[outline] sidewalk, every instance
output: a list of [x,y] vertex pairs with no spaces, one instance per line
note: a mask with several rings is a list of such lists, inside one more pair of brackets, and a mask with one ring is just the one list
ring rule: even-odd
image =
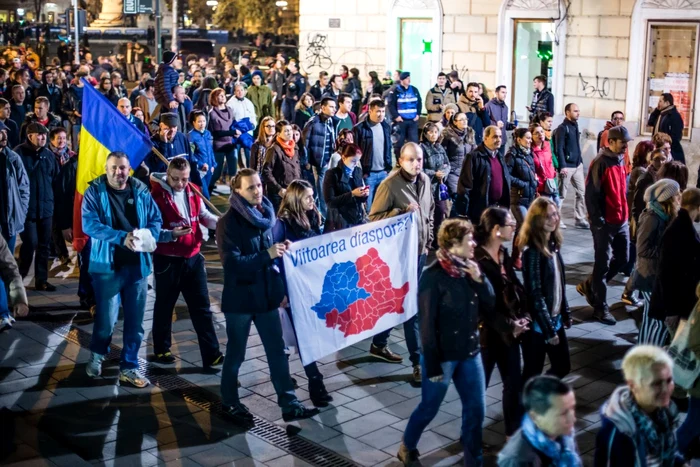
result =
[[[379,362],[368,357],[369,340],[356,344],[318,362],[334,402],[313,419],[285,425],[269,377],[264,350],[254,328],[248,342],[247,357],[241,369],[241,398],[254,414],[264,420],[254,432],[244,433],[218,416],[221,374],[201,371],[201,358],[183,300],[178,301],[173,326],[173,353],[179,358],[174,366],[145,365],[156,384],[144,389],[117,386],[117,361],[106,362],[104,376],[93,381],[84,374],[89,351],[81,345],[93,330],[83,311],[77,315],[77,270],[55,268],[50,275],[58,290],[52,294],[27,290],[33,307],[65,308],[50,320],[17,322],[14,329],[0,334],[0,425],[3,429],[0,463],[7,465],[38,466],[124,465],[135,466],[167,465],[190,466],[284,466],[398,465],[396,454],[407,419],[420,400],[420,389],[410,385],[411,368],[407,358],[402,365]],[[620,363],[636,336],[635,322],[621,304],[612,310],[619,323],[611,327],[590,320],[591,310],[574,288],[592,269],[593,253],[590,231],[566,229],[563,257],[567,267],[567,296],[576,321],[569,334],[572,357],[572,372],[567,378],[577,391],[577,443],[587,465],[591,465],[596,431],[600,425],[598,408],[621,381]],[[460,429],[461,403],[452,385],[438,415],[425,432],[418,446],[424,465],[453,466],[461,461]],[[497,450],[505,441],[500,399],[502,387],[497,370],[488,389],[483,441]],[[222,269],[213,242],[204,247],[217,333],[225,349],[226,340],[224,317],[219,308],[222,286]],[[149,291],[145,324],[146,336],[139,355],[145,360],[152,353],[151,338],[153,291]],[[308,400],[307,383],[298,355],[291,356],[290,367],[301,388],[296,392],[301,400]],[[401,329],[393,331],[389,345],[396,353],[407,354]],[[625,279],[621,276],[610,285],[609,303],[618,303]],[[112,344],[122,344],[122,322],[118,321]],[[564,208],[565,219],[571,219],[571,208]],[[487,455],[487,465],[495,465],[493,455]],[[4,457],[13,443],[15,452]]]

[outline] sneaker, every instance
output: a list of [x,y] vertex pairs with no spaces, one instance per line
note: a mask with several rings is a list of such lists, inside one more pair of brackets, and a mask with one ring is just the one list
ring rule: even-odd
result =
[[576,286],[576,290],[580,295],[584,296],[589,306],[594,307],[594,301],[587,281],[585,281],[580,283]]
[[415,365],[414,367],[413,365],[412,380],[413,384],[420,386],[422,383],[422,373],[420,365]]
[[594,311],[593,316],[594,319],[599,321],[604,324],[609,325],[615,325],[617,321],[616,320],[607,308],[602,310],[598,310]]
[[559,227],[562,229],[567,229],[567,228],[566,224],[562,221],[560,221]]
[[98,354],[94,352],[91,352],[91,356],[89,362],[87,363],[86,370],[87,375],[93,378],[100,376],[102,371],[102,364],[106,356]]
[[419,459],[420,454],[417,449],[410,450],[402,443],[397,454],[397,458],[402,462],[404,466],[413,467],[418,467],[423,466]]
[[385,361],[391,363],[400,363],[403,361],[403,357],[391,351],[388,346],[380,347],[371,344],[369,352],[371,356]]
[[53,285],[48,282],[36,282],[35,285],[35,290],[38,291],[43,291],[52,292],[56,291],[56,286]]
[[165,364],[171,364],[175,363],[176,359],[170,351],[166,351],[168,352],[154,354],[156,355],[155,356],[154,361],[158,363]]
[[576,221],[575,224],[575,228],[585,230],[590,230],[590,226],[588,222],[584,220],[580,220],[582,221]]
[[308,408],[299,403],[293,405],[291,409],[283,412],[283,419],[285,422],[289,422],[297,420],[307,419],[312,417],[320,413],[320,410],[317,408]]
[[621,301],[626,305],[632,306],[635,307],[641,307],[644,303],[638,299],[634,294],[633,292],[631,293],[624,292],[621,297]]
[[254,424],[254,417],[245,405],[241,403],[236,404],[238,405],[230,406],[222,405],[222,415],[231,421],[236,424],[245,426]]
[[294,390],[299,389],[298,382],[294,377],[290,377],[293,388]]
[[121,370],[119,377],[119,381],[128,383],[138,388],[144,388],[148,386],[151,382],[137,369],[130,369],[126,370]]
[[0,332],[5,331],[6,331],[13,328],[12,324],[16,321],[13,317],[8,315],[9,316],[6,316],[0,320]]
[[214,367],[218,367],[224,364],[224,354],[220,353],[207,365],[204,366],[209,368]]

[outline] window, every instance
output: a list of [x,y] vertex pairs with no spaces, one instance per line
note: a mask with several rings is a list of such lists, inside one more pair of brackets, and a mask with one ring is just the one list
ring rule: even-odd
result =
[[555,26],[554,22],[550,21],[523,20],[517,19],[514,24],[513,73],[513,89],[510,93],[511,99],[511,108],[516,114],[518,120],[527,121],[529,113],[527,109],[531,104],[533,94],[533,79],[541,74],[547,78],[547,89],[553,89],[553,71],[555,64],[553,42]]
[[[649,116],[657,106],[661,95],[665,93],[671,93],[674,99],[674,104],[684,120],[683,138],[689,138],[693,119],[693,105],[695,89],[697,53],[698,23],[656,23],[650,22],[648,33],[647,62],[645,75],[646,79],[642,113],[644,124],[648,121]],[[645,125],[643,134],[652,134],[653,128]]]

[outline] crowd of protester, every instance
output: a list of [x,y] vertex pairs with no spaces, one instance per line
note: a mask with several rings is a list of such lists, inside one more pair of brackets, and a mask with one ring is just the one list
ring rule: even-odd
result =
[[[567,331],[573,323],[566,295],[561,206],[571,188],[575,196],[573,227],[592,231],[595,259],[592,274],[575,288],[593,308],[593,318],[609,326],[617,323],[609,309],[606,285],[619,274],[629,276],[621,302],[643,309],[638,341],[621,362],[624,382],[602,407],[594,463],[601,466],[676,466],[692,457],[700,432],[700,382],[695,379],[674,391],[674,367],[700,358],[700,333],[696,289],[700,280],[700,239],[693,224],[700,221],[700,189],[689,187],[672,95],[664,93],[649,123],[654,129],[653,140],[639,142],[630,159],[623,112],[615,112],[599,139],[599,155],[584,169],[578,105],[566,104],[564,122],[553,128],[553,98],[542,75],[535,78],[529,125],[509,120],[506,86],[497,86],[491,99],[484,84],[461,82],[456,72],[440,75],[423,100],[407,70],[381,79],[371,71],[364,85],[358,70],[342,67],[337,74],[321,73],[314,84],[281,55],[265,72],[245,54],[235,64],[223,49],[218,62],[166,52],[156,70],[133,68],[133,43],[123,61],[85,56],[80,66],[47,61],[44,67],[31,66],[22,53],[0,63],[0,277],[0,328],[10,331],[15,318],[29,314],[23,279],[34,261],[34,288],[49,293],[57,289],[47,278],[50,258],[69,261],[77,167],[84,86],[94,86],[169,162],[151,153],[139,167],[131,167],[127,154],[111,152],[103,175],[90,182],[80,212],[88,242],[79,252],[81,306],[93,309],[95,321],[86,372],[94,378],[101,374],[121,305],[124,324],[119,380],[141,388],[150,383],[138,366],[149,277],[154,271],[153,360],[166,366],[178,360],[171,350],[172,313],[179,293],[183,294],[197,335],[204,368],[220,368],[224,415],[243,426],[255,420],[238,396],[238,375],[253,322],[265,348],[270,375],[285,422],[311,417],[333,400],[315,363],[305,366],[313,409],[299,403],[284,346],[278,307],[290,312],[281,260],[291,242],[413,211],[417,217],[418,241],[419,313],[403,324],[413,384],[422,386],[422,399],[408,421],[397,457],[406,465],[419,465],[418,443],[453,382],[463,405],[461,435],[466,465],[481,465],[485,390],[497,365],[503,382],[502,405],[508,442],[499,455],[500,466],[582,466],[574,438],[575,392],[564,380],[571,370]],[[222,300],[228,343],[223,355],[215,332],[201,246],[212,232],[225,273]],[[373,336],[369,356],[390,363],[402,363],[403,357],[388,347],[391,329]],[[204,204],[225,182],[231,186],[230,207],[220,219]],[[139,246],[150,239],[158,244],[152,255]],[[680,428],[677,404],[689,413]],[[17,263],[13,257],[18,234],[22,240]],[[686,335],[680,349],[674,335]],[[429,120],[418,130],[425,109]]]

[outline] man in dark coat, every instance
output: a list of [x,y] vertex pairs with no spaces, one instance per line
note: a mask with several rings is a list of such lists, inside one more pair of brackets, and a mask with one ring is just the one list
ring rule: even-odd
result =
[[668,93],[663,93],[660,98],[656,108],[649,117],[647,125],[653,127],[652,135],[662,132],[668,134],[672,138],[671,150],[673,159],[681,162],[685,164],[685,157],[681,142],[683,136],[684,124],[682,117],[674,104],[674,99],[672,94]]
[[221,390],[224,415],[235,423],[246,426],[253,424],[253,416],[239,398],[237,384],[239,369],[245,358],[245,351],[251,325],[254,321],[258,334],[263,342],[272,380],[285,422],[309,418],[319,413],[318,408],[309,409],[302,405],[295,394],[291,379],[288,360],[284,350],[278,307],[287,305],[283,280],[276,262],[280,260],[287,248],[288,243],[273,243],[272,228],[277,221],[271,202],[263,196],[262,182],[256,170],[246,168],[238,172],[232,185],[231,206],[218,223],[216,237],[224,273],[224,286],[221,303],[226,319],[226,329],[229,342],[222,371]]

